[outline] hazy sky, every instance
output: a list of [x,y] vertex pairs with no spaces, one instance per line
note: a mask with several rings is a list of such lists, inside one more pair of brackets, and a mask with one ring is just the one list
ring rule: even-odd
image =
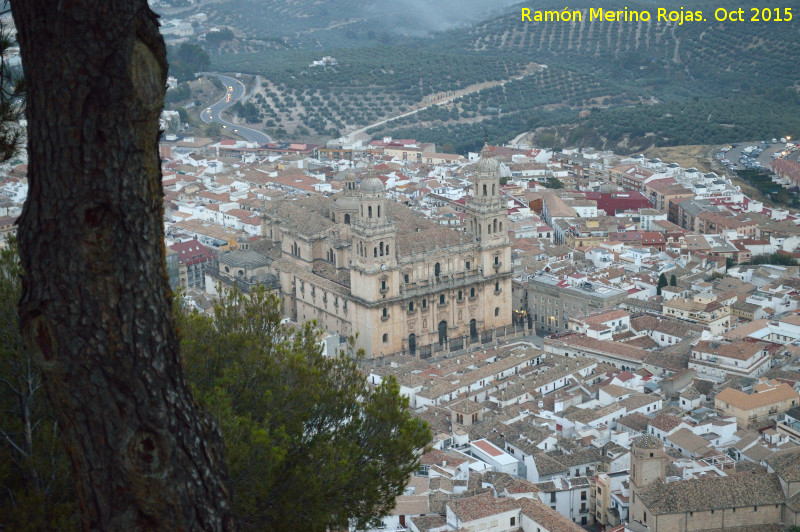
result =
[[368,18],[380,17],[394,27],[400,33],[416,34],[450,29],[475,20],[490,13],[499,11],[504,8],[519,2],[518,0],[376,0],[368,9]]

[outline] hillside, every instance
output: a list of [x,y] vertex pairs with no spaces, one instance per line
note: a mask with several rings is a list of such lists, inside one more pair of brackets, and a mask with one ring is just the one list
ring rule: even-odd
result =
[[[558,146],[570,143],[599,145],[622,151],[638,151],[653,146],[730,142],[796,127],[800,121],[800,67],[793,47],[800,39],[800,11],[792,22],[742,23],[699,22],[679,24],[660,21],[612,22],[589,21],[587,7],[581,22],[520,22],[520,5],[470,26],[436,33],[435,16],[422,25],[419,18],[430,11],[409,9],[416,1],[386,3],[346,0],[325,3],[296,0],[241,1],[206,4],[203,8],[215,20],[233,25],[252,37],[265,30],[268,39],[283,39],[282,45],[311,49],[272,50],[268,52],[211,55],[214,69],[262,75],[266,89],[258,102],[266,126],[281,134],[333,135],[351,131],[425,105],[434,95],[484,85],[482,90],[371,129],[369,133],[414,137],[439,143],[450,142],[459,152],[477,147],[487,132],[493,141],[504,142],[526,131],[538,129]],[[611,0],[603,7],[656,12],[657,7],[680,6],[677,2],[648,3]],[[717,4],[700,0],[691,9],[702,9],[711,20]],[[311,68],[310,64],[324,56],[335,56],[337,64]],[[545,0],[536,9],[562,9],[564,5]],[[467,6],[463,20],[479,16]],[[523,77],[531,65],[547,67]],[[256,5],[270,17],[252,16]],[[389,15],[403,6],[404,15]],[[347,43],[347,48],[330,48]]]
[[200,6],[196,10],[207,14],[214,25],[235,27],[245,33],[250,39],[273,43],[277,41],[289,48],[314,49],[347,48],[393,44],[408,44],[410,38],[414,39],[472,23],[497,13],[506,6],[513,4],[517,0],[437,0],[433,2],[422,0],[219,0]]
[[[497,135],[496,141],[505,141],[524,131],[525,125],[532,129],[569,123],[569,127],[543,129],[542,136],[560,146],[571,144],[600,146],[626,152],[639,151],[650,146],[729,142],[798,127],[799,117],[797,90],[800,85],[800,67],[793,44],[800,40],[800,22],[770,23],[719,23],[714,21],[678,24],[652,20],[648,22],[590,22],[586,8],[582,22],[521,23],[518,11],[477,24],[467,31],[450,32],[439,37],[436,45],[476,56],[519,56],[570,72],[571,86],[545,102],[536,87],[512,92],[507,84],[502,95],[503,112],[486,118],[478,128],[465,128],[448,121],[382,129],[378,132],[433,140],[451,136],[456,147],[471,149],[479,144],[484,129]],[[651,3],[611,3],[605,7],[657,11]],[[712,16],[717,4],[701,1],[692,6]],[[545,1],[535,9],[563,9],[563,4]],[[499,95],[487,92],[473,97],[488,102]]]

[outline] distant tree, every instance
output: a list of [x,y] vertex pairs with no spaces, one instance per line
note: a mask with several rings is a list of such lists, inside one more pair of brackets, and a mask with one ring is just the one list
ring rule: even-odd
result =
[[340,530],[349,527],[364,528],[391,509],[418,464],[416,451],[429,443],[431,436],[425,423],[412,416],[395,380],[387,377],[378,387],[370,387],[353,359],[342,355],[328,359],[321,354],[320,334],[311,322],[294,329],[281,323],[282,312],[278,295],[259,288],[249,296],[236,290],[222,296],[212,318],[193,314],[182,314],[179,323],[182,334],[182,355],[188,379],[198,400],[210,410],[221,427],[226,444],[228,465],[234,482],[234,509],[244,530]]
[[555,189],[560,189],[564,188],[564,185],[562,181],[557,178],[553,177],[551,177],[546,180],[544,184],[545,187]]
[[219,46],[224,42],[232,40],[234,37],[233,31],[229,28],[225,28],[220,30],[206,33],[206,43],[211,46]]
[[793,266],[798,265],[798,260],[789,255],[778,253],[771,254],[753,255],[747,264],[753,265],[766,264],[788,266]]
[[657,295],[661,295],[662,288],[667,286],[668,285],[668,281],[666,276],[664,272],[660,274],[657,286]]
[[187,111],[185,107],[179,107],[177,111],[179,115],[179,118],[182,124],[184,123],[188,123],[189,119],[189,116]]
[[736,264],[736,260],[731,257],[727,257],[726,260],[726,268],[729,268],[727,269],[734,267]]
[[205,135],[212,138],[216,137],[220,137],[222,134],[222,128],[220,123],[216,122],[212,122],[206,126],[205,131]]
[[672,286],[676,286],[677,281],[675,273],[670,276],[669,283],[669,285]]
[[200,46],[196,44],[183,43],[176,47],[170,47],[168,50],[169,73],[180,81],[185,81],[194,78],[196,73],[206,70],[210,64],[210,58],[207,52]]

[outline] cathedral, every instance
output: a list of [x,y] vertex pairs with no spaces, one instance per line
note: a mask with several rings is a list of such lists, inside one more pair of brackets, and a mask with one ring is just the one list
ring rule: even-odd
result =
[[252,282],[242,264],[252,263],[251,273],[258,272],[277,280],[286,315],[298,322],[315,319],[318,325],[345,338],[357,335],[356,348],[363,348],[368,358],[399,353],[425,358],[443,351],[455,350],[491,340],[493,329],[511,324],[511,260],[507,226],[507,207],[500,194],[499,163],[490,157],[486,146],[473,169],[472,195],[466,201],[467,231],[447,228],[428,220],[408,207],[387,199],[385,187],[372,168],[359,184],[353,171],[346,172],[344,191],[330,197],[317,196],[269,201],[262,218],[262,241],[254,243],[249,250],[239,250],[219,256],[217,281],[226,278],[222,272],[238,268],[243,282]]

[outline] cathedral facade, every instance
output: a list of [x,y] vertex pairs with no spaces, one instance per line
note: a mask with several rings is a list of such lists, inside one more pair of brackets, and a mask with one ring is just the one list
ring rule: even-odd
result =
[[270,271],[279,277],[285,313],[296,321],[316,320],[319,326],[347,337],[357,335],[356,346],[365,350],[368,359],[398,352],[422,357],[490,340],[494,328],[511,324],[511,259],[507,228],[507,207],[500,194],[499,164],[491,158],[486,147],[473,169],[472,196],[466,201],[467,231],[452,229],[434,223],[409,208],[387,198],[383,183],[370,171],[359,185],[354,173],[347,174],[344,191],[329,198],[314,196],[291,201],[286,199],[271,202],[263,216],[262,241],[252,247],[271,259]]

